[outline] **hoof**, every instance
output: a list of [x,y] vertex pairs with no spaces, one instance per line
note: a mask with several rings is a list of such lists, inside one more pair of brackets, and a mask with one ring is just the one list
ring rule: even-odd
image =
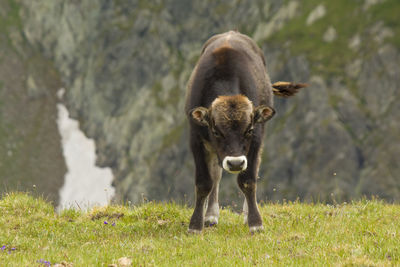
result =
[[264,231],[264,227],[261,225],[259,226],[253,226],[249,227],[250,233],[254,234],[255,233],[262,232]]
[[191,234],[196,235],[201,234],[202,231],[201,230],[191,229],[189,228],[187,232],[189,233],[187,234]]
[[218,217],[216,216],[207,216],[205,219],[205,226],[209,227],[214,226],[218,224]]

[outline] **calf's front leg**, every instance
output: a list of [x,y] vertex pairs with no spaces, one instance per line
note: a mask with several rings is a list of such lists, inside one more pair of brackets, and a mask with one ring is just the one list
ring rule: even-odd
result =
[[256,140],[253,140],[248,155],[248,168],[243,172],[238,175],[238,183],[239,187],[245,196],[245,200],[243,208],[243,212],[246,217],[244,221],[249,225],[250,232],[257,232],[263,230],[262,219],[257,205],[256,194],[256,188],[257,190],[256,181],[257,179],[260,160],[261,149],[261,143]]
[[192,141],[191,146],[195,162],[195,206],[193,214],[190,221],[188,232],[191,233],[201,233],[204,225],[204,210],[205,202],[213,187],[213,182],[209,172],[205,156],[204,145],[200,142]]
[[218,201],[219,185],[222,174],[222,168],[218,164],[218,159],[216,153],[209,152],[208,159],[208,166],[210,175],[213,182],[213,187],[211,192],[208,197],[208,205],[207,210],[205,216],[205,226],[213,226],[218,224],[219,212],[219,205]]
[[251,233],[252,232],[263,231],[262,219],[257,205],[256,198],[256,180],[252,178],[248,176],[247,177],[244,173],[239,175],[238,179],[238,183],[240,188],[244,194],[246,199],[247,207],[247,222]]

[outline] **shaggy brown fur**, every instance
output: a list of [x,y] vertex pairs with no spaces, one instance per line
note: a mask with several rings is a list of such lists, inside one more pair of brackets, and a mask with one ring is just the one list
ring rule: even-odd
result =
[[216,60],[216,65],[221,65],[226,64],[227,58],[229,54],[229,51],[232,51],[232,47],[227,40],[222,46],[215,49],[212,53],[214,56]]
[[241,95],[235,95],[233,96],[220,96],[214,100],[211,106],[212,113],[212,117],[215,121],[215,125],[221,125],[225,128],[229,129],[229,125],[230,125],[234,122],[240,122],[246,125],[248,125],[251,121],[253,109],[253,105],[251,101],[245,96]]

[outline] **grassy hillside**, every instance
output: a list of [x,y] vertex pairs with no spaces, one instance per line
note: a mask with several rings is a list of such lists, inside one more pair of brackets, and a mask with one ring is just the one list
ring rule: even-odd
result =
[[216,227],[206,229],[203,234],[194,236],[186,234],[191,209],[175,204],[146,203],[139,206],[111,206],[104,208],[96,208],[90,211],[65,210],[60,214],[54,213],[52,205],[41,199],[34,198],[26,194],[12,193],[4,196],[0,201],[0,266],[48,266],[63,262],[65,266],[106,266],[117,263],[123,256],[131,260],[133,266],[221,266],[238,265],[245,266],[258,265],[262,266],[271,265],[287,266],[292,265],[322,265],[387,266],[400,264],[400,206],[387,204],[381,201],[365,201],[339,205],[289,203],[264,205],[261,209],[266,231],[255,235],[250,235],[247,228],[242,223],[242,217],[228,209],[222,210],[220,224]]

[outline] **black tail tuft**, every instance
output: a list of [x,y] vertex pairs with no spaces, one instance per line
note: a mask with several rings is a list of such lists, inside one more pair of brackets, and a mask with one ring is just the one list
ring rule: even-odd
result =
[[280,81],[273,84],[272,83],[273,91],[274,95],[276,95],[280,97],[289,97],[297,93],[300,89],[308,86],[309,85],[304,83],[300,83],[282,82]]

